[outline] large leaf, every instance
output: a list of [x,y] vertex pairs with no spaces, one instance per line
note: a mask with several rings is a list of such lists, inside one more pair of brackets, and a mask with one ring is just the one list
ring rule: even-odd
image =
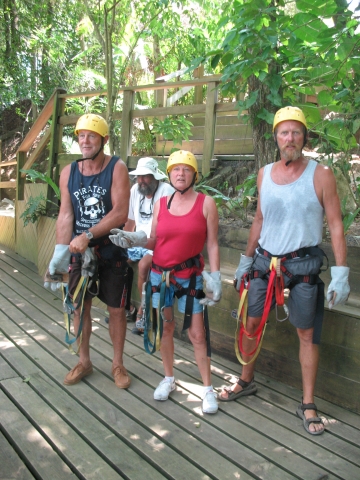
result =
[[325,18],[331,17],[337,12],[337,7],[336,3],[332,0],[296,0],[296,5],[298,9],[304,12],[310,12],[318,16],[321,16]]
[[345,152],[352,148],[356,148],[357,144],[356,140],[354,136],[344,124],[343,120],[340,118],[336,118],[331,120],[324,120],[320,122],[320,123],[313,127],[313,131],[314,131],[323,137],[336,146],[338,150]]
[[292,31],[294,35],[309,44],[317,41],[320,33],[328,28],[325,23],[321,20],[315,15],[310,14],[306,13],[298,13],[293,18],[292,27]]

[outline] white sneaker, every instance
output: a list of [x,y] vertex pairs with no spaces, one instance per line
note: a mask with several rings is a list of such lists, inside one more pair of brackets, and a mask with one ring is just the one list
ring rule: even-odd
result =
[[218,411],[218,404],[216,400],[216,393],[212,390],[211,390],[207,392],[203,398],[202,409],[203,413],[214,414]]
[[154,398],[155,400],[164,401],[168,399],[170,393],[175,390],[176,386],[175,385],[175,381],[171,382],[165,379],[163,379],[159,384],[158,386],[154,392]]

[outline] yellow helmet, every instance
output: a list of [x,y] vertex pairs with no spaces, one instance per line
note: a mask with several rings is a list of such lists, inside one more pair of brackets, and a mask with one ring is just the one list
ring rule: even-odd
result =
[[298,107],[286,106],[286,107],[279,109],[276,113],[274,118],[273,127],[273,132],[279,123],[280,123],[287,120],[294,120],[299,122],[303,124],[307,130],[307,125],[305,117],[303,111],[299,108]]
[[80,130],[88,130],[97,133],[103,137],[107,136],[109,131],[108,125],[105,119],[99,115],[95,114],[85,114],[80,117],[77,122],[75,129],[75,134],[78,135]]
[[169,156],[166,171],[167,175],[171,171],[174,166],[180,164],[185,164],[190,166],[195,170],[196,174],[195,182],[198,178],[198,168],[197,161],[193,153],[192,153],[188,151],[180,150],[174,152]]

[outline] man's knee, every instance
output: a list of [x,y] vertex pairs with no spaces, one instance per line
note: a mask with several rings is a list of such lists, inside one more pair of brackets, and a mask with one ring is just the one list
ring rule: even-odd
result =
[[254,334],[260,324],[261,320],[262,317],[252,317],[248,316],[246,322],[246,330],[250,335]]
[[300,341],[306,343],[312,343],[313,341],[313,330],[315,329],[311,328],[305,329],[297,328],[297,330],[298,336]]

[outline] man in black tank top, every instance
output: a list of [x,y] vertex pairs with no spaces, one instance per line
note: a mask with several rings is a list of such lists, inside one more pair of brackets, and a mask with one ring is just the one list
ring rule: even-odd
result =
[[[123,364],[123,354],[126,331],[125,305],[127,301],[129,272],[126,252],[114,246],[108,238],[111,229],[118,228],[126,222],[129,204],[130,185],[127,167],[119,158],[104,154],[104,146],[108,140],[108,124],[100,115],[87,114],[80,117],[75,128],[75,133],[78,137],[82,158],[64,168],[60,177],[61,203],[59,215],[56,226],[56,244],[54,256],[50,263],[51,271],[61,273],[66,271],[69,263],[69,293],[71,297],[77,286],[81,273],[83,256],[90,246],[98,262],[99,292],[86,291],[83,309],[79,306],[74,313],[74,328],[76,335],[80,328],[82,332],[79,349],[79,363],[65,376],[64,385],[74,385],[84,377],[91,374],[93,370],[90,358],[90,340],[92,324],[90,311],[94,294],[106,304],[109,315],[109,331],[114,350],[112,372],[116,385],[120,388],[128,388],[131,380]],[[83,318],[82,322],[80,317],[81,309]]]
[[[241,352],[242,373],[236,384],[223,389],[219,396],[220,401],[231,401],[242,396],[256,393],[257,387],[254,381],[255,359],[261,347],[260,337],[256,337],[261,325],[265,328],[268,309],[273,308],[278,299],[265,303],[266,294],[272,279],[273,261],[285,268],[279,276],[285,284],[281,289],[283,294],[284,286],[291,290],[287,304],[290,322],[296,327],[300,344],[299,356],[302,376],[303,398],[295,413],[302,419],[305,430],[314,436],[324,433],[324,424],[317,414],[314,402],[314,391],[319,359],[318,345],[320,338],[322,319],[324,308],[324,285],[318,276],[322,263],[323,253],[317,246],[321,241],[323,215],[326,215],[331,236],[336,265],[331,268],[332,280],[327,291],[329,307],[346,302],[350,292],[348,281],[349,269],[346,265],[346,245],[335,178],[330,169],[304,157],[302,150],[307,140],[307,126],[304,114],[298,107],[285,107],[276,112],[273,126],[274,138],[280,153],[280,160],[272,165],[267,165],[259,171],[257,184],[259,194],[256,214],[250,232],[245,255],[241,255],[241,260],[235,275],[235,284],[238,292],[242,279],[250,280],[248,292],[248,315],[246,321],[246,330],[242,337]],[[299,209],[299,204],[306,205],[311,201],[314,207],[304,208],[304,214],[294,222],[297,231],[290,231]],[[308,175],[309,189],[304,189],[304,172],[312,169],[314,174]],[[254,340],[258,341],[258,348],[254,348]],[[291,195],[286,194],[291,184]],[[297,198],[294,202],[289,201],[290,197]],[[271,295],[276,287],[271,287]],[[304,195],[305,190],[310,193]]]

